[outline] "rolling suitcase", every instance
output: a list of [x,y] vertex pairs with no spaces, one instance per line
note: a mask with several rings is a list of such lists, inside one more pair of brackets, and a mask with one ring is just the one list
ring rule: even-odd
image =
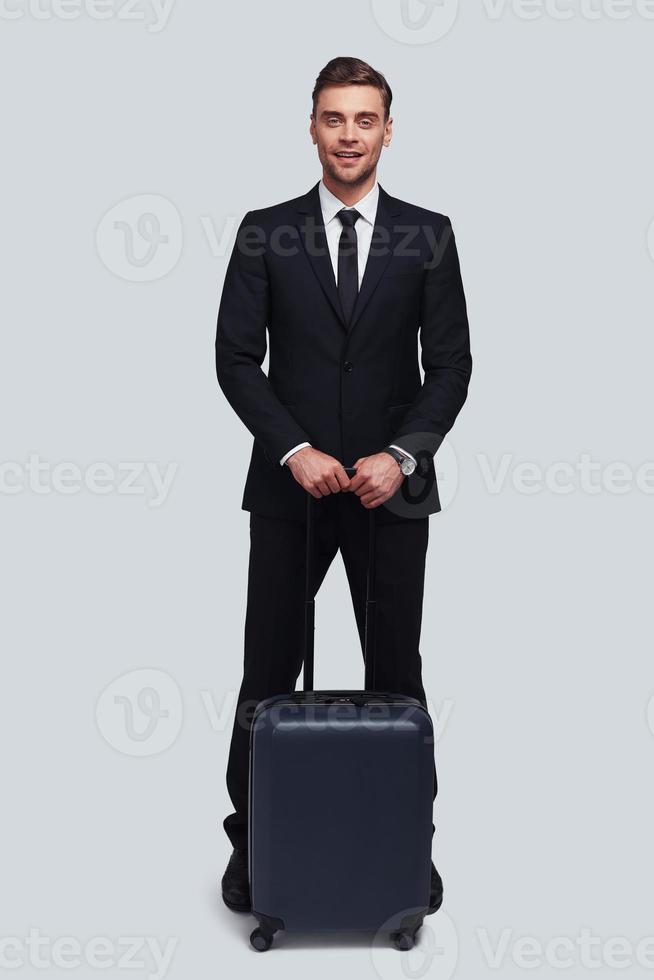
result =
[[253,713],[249,750],[248,864],[252,912],[259,924],[249,937],[254,950],[269,950],[275,931],[385,930],[397,949],[410,949],[429,909],[430,892],[434,763],[432,718],[416,698],[374,690],[375,631],[375,509],[370,509],[364,643],[365,690],[313,690],[315,604],[310,594],[315,499],[307,492],[305,607],[305,643],[302,691],[274,696],[260,702]]

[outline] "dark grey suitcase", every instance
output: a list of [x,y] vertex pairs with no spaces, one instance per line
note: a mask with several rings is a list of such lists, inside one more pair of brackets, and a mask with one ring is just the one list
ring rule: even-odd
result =
[[252,913],[260,923],[249,939],[257,951],[269,950],[275,931],[386,930],[397,949],[410,949],[429,907],[430,892],[434,764],[432,720],[418,700],[399,694],[374,691],[374,643],[375,509],[369,511],[369,547],[364,644],[365,678],[363,691],[313,691],[315,605],[310,593],[314,498],[307,493],[307,533],[303,691],[271,697],[259,703],[253,714],[249,758],[249,873]]

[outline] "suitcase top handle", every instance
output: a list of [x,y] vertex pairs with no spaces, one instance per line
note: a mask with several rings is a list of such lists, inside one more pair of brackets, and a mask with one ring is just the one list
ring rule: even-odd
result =
[[[303,665],[303,691],[313,691],[314,643],[315,621],[315,601],[311,593],[311,573],[313,558],[315,497],[307,491],[306,532],[305,597],[305,647]],[[365,667],[364,690],[375,691],[375,656],[376,652],[375,635],[375,545],[376,531],[375,508],[370,508],[369,514],[368,553],[364,637],[364,663]],[[356,474],[356,467],[344,467],[349,478]]]

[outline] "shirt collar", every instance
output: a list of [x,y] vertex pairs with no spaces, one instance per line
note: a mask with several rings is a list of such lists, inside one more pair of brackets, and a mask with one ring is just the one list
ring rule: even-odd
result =
[[328,189],[321,178],[319,185],[320,202],[325,226],[334,219],[339,211],[344,208],[354,207],[364,219],[374,226],[379,196],[379,185],[377,181],[366,195],[352,206],[346,205]]

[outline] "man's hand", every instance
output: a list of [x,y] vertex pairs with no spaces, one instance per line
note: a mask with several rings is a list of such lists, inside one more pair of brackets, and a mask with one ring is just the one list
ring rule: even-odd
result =
[[291,471],[293,476],[298,483],[313,496],[317,498],[333,493],[337,493],[349,489],[351,481],[341,463],[335,458],[312,447],[304,447],[289,457],[285,464]]
[[405,477],[395,459],[389,453],[382,452],[366,457],[360,458],[353,464],[357,471],[350,481],[350,490],[359,496],[364,507],[371,509],[379,506],[392,497],[400,486]]

